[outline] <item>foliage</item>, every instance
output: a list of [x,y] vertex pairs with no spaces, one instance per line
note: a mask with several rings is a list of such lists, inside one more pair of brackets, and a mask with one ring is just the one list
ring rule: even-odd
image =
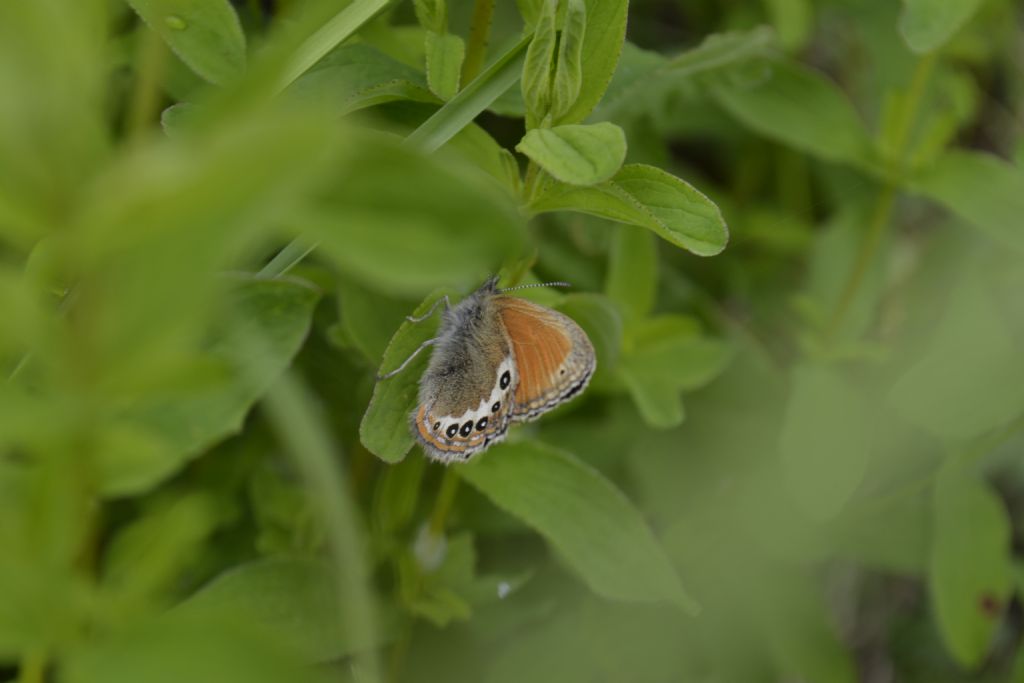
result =
[[[771,0],[763,1],[487,0],[275,0],[16,0],[0,3],[0,435],[0,680],[107,681],[883,681],[1021,680],[1023,571],[1018,549],[1024,493],[1024,227],[1020,8],[1010,0]],[[412,323],[444,295],[456,301],[494,273],[506,284],[569,280],[569,293],[541,287],[520,293],[577,319],[595,345],[599,367],[586,393],[463,466],[439,467],[424,460],[406,427],[426,353],[393,378],[377,382],[435,333],[438,316]]]

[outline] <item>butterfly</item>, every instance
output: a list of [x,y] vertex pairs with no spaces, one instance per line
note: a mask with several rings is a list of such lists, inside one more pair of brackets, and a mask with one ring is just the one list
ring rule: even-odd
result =
[[[446,296],[438,300],[423,316],[406,318],[416,324],[432,316],[439,305],[444,304],[438,335],[422,344],[396,369],[377,379],[387,379],[399,373],[426,347],[434,346],[430,362],[419,383],[418,405],[410,417],[410,429],[429,458],[446,463],[464,461],[503,440],[511,423],[530,421],[583,392],[596,368],[596,356],[589,338],[575,321],[561,313],[506,293],[520,288],[498,289],[498,277],[493,277],[453,307]],[[546,283],[563,287],[566,283]]]

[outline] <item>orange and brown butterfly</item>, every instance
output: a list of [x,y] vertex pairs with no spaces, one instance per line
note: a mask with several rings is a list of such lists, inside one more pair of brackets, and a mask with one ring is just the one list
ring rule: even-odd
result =
[[[442,302],[444,306],[438,336],[425,342],[395,370],[379,378],[384,380],[400,372],[421,350],[434,345],[434,351],[420,383],[418,405],[410,417],[410,428],[429,458],[446,463],[464,461],[505,438],[510,423],[532,420],[579,394],[586,387],[597,365],[593,345],[578,324],[566,315],[507,293],[520,288],[498,289],[495,276],[453,307],[444,296],[423,317],[407,319],[417,323],[430,317]],[[561,282],[535,286],[565,285]]]

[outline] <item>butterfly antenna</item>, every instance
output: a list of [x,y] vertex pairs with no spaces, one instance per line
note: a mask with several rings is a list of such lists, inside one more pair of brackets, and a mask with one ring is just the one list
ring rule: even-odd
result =
[[571,287],[570,283],[559,281],[553,282],[539,283],[520,285],[512,287],[499,289],[502,292],[509,292],[523,289],[539,287]]

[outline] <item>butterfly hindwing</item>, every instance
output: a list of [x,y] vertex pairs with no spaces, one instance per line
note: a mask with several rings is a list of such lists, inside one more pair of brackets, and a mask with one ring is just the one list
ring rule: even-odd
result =
[[493,388],[474,405],[467,406],[457,414],[453,415],[454,410],[437,399],[419,404],[412,418],[414,433],[428,455],[433,459],[444,462],[462,461],[504,439],[507,431],[514,402],[515,382],[515,367],[511,356],[506,356],[495,370]]
[[498,311],[511,344],[519,379],[514,398],[511,420],[528,422],[574,396],[585,388],[596,368],[596,358],[593,347],[583,330],[568,316],[520,298],[501,296],[496,299]]

